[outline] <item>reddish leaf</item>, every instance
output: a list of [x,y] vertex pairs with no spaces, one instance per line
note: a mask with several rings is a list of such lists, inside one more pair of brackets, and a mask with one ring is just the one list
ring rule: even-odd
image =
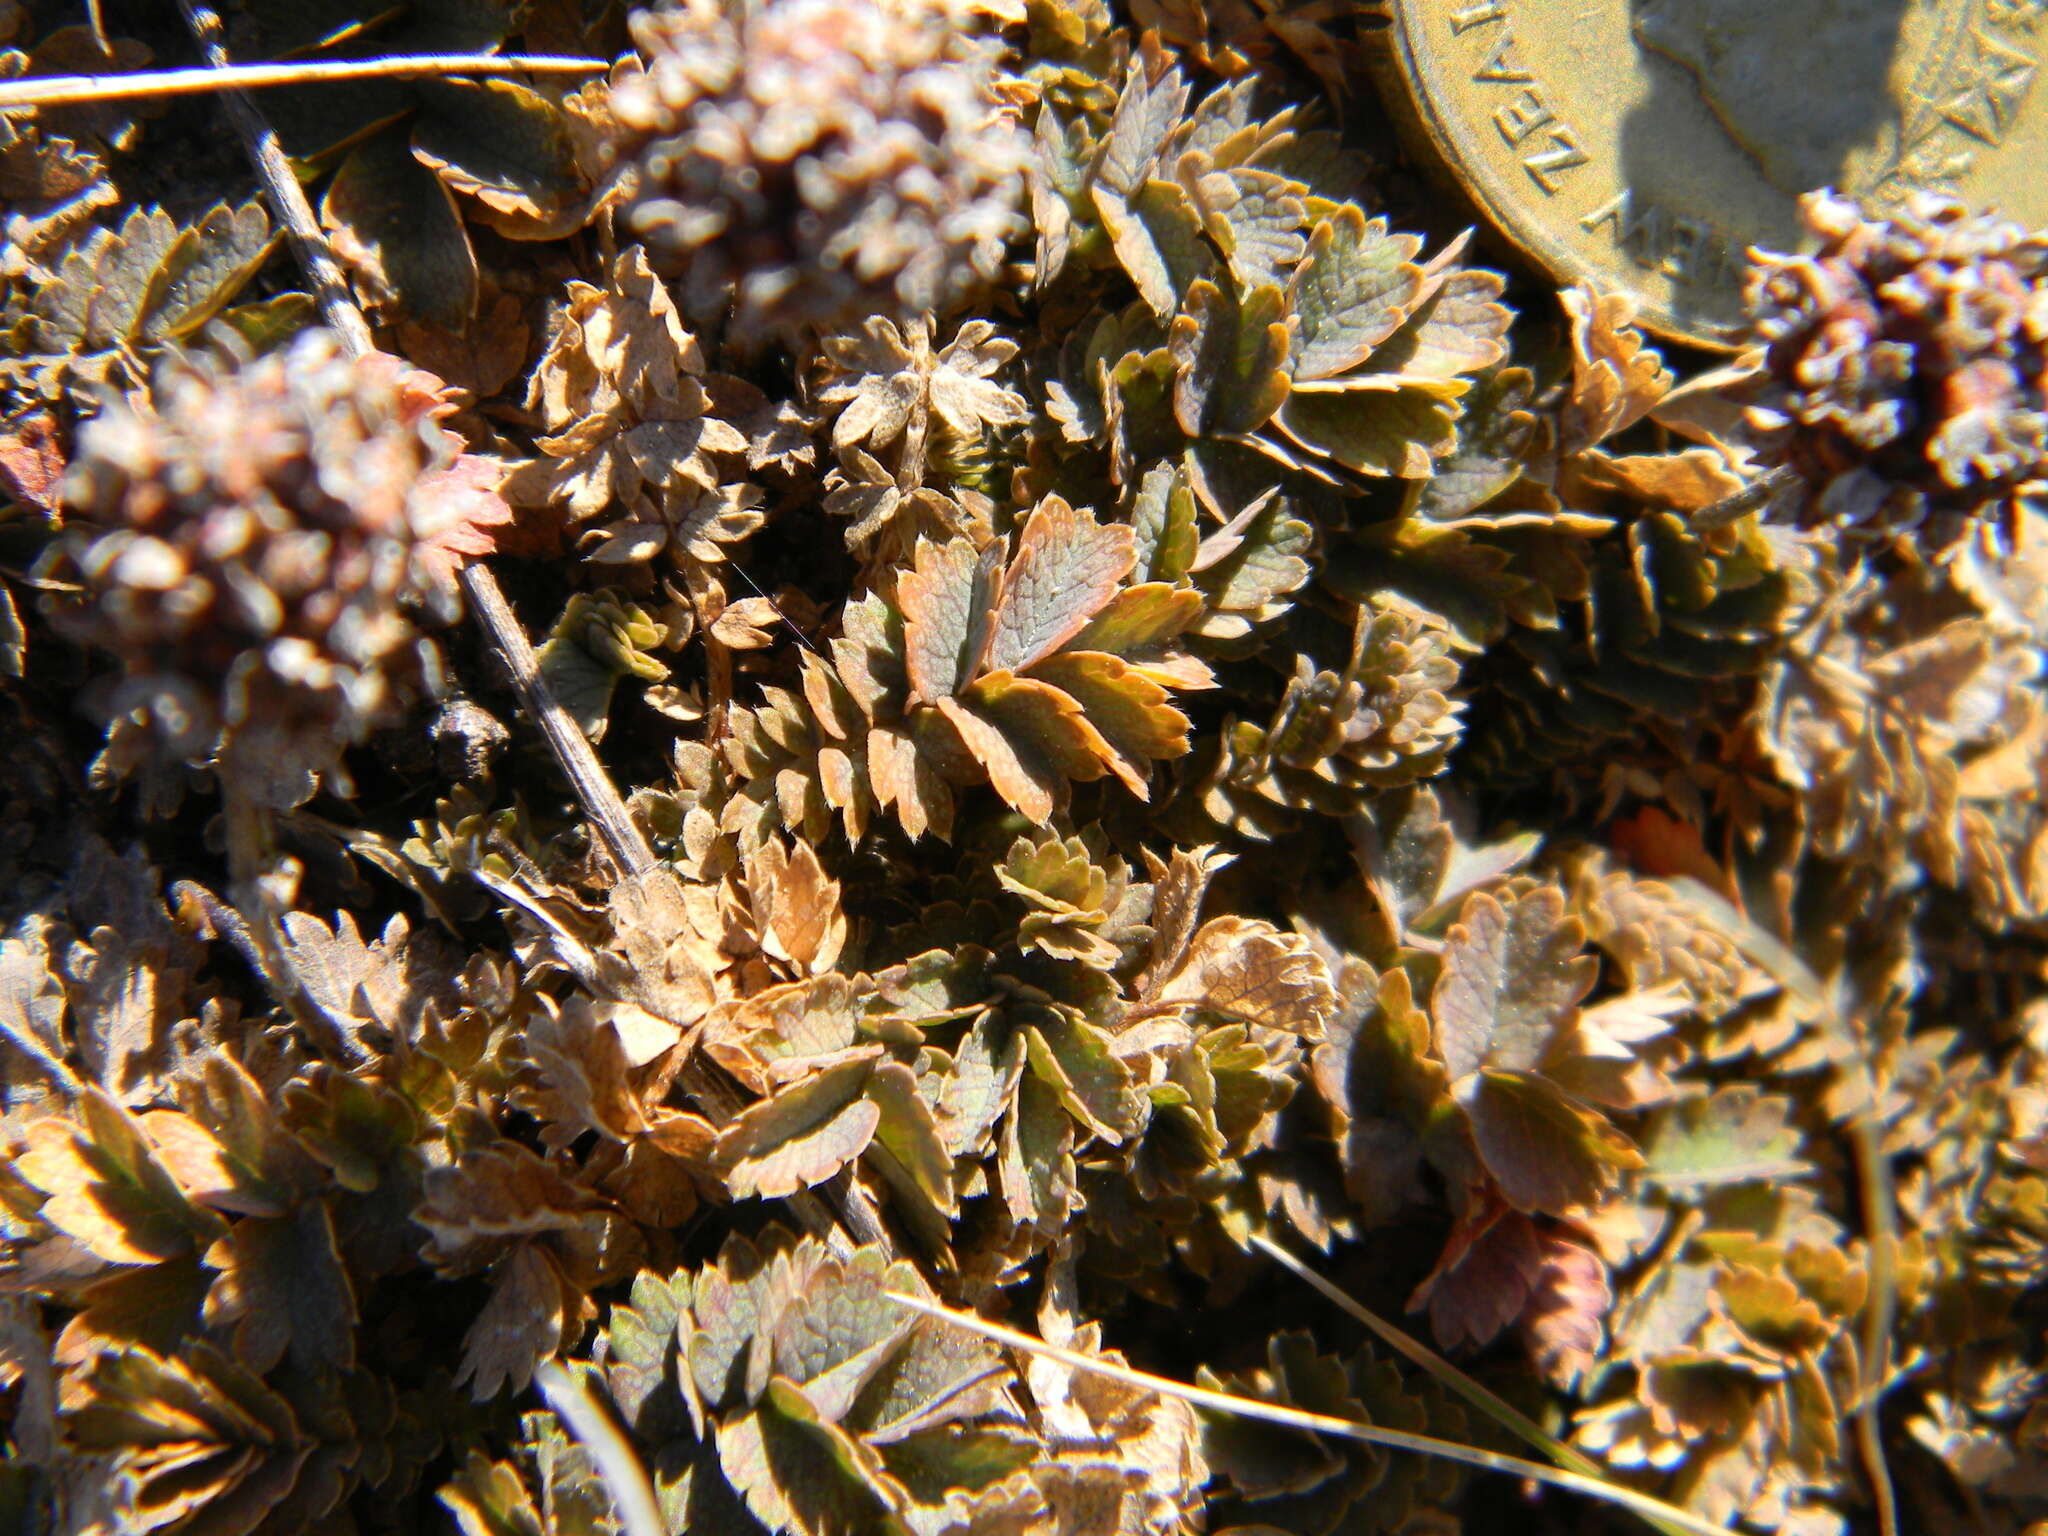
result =
[[51,518],[59,514],[58,486],[66,467],[53,416],[46,412],[33,412],[0,427],[0,490]]
[[514,519],[514,511],[499,492],[507,471],[503,463],[480,455],[464,453],[450,465],[421,478],[416,493],[429,511],[431,530],[416,548],[416,557],[439,586],[453,587],[459,570],[471,560],[497,553],[499,536]]
[[1600,1115],[1574,1102],[1547,1080],[1524,1073],[1486,1070],[1466,1078],[1453,1089],[1467,1116],[1480,1157],[1510,1203],[1523,1210],[1557,1213],[1596,1201],[1617,1169],[1641,1167],[1642,1159],[1632,1143]]
[[897,594],[904,621],[904,655],[912,704],[933,703],[955,694],[970,681],[979,656],[993,601],[991,589],[1002,552],[1000,544],[992,544],[978,556],[965,540],[938,545],[920,540],[912,570],[898,578]]
[[1606,1266],[1593,1250],[1553,1233],[1542,1237],[1543,1267],[1520,1325],[1538,1367],[1559,1390],[1568,1389],[1599,1357],[1605,1342],[1605,1318],[1613,1303]]
[[1519,1212],[1501,1211],[1497,1205],[1456,1228],[1435,1270],[1421,1283],[1407,1305],[1412,1312],[1427,1304],[1433,1330],[1444,1349],[1485,1345],[1523,1314],[1544,1272],[1544,1252],[1533,1223]]
[[1047,496],[1033,509],[1017,539],[1015,553],[1005,573],[985,663],[989,671],[1025,671],[1066,644],[1108,603],[1136,562],[1135,534],[1127,525],[1100,526],[1087,508],[1075,510],[1057,496]]

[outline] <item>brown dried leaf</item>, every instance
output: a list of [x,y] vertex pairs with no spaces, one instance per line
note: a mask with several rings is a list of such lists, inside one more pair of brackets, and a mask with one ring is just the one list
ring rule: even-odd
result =
[[462,1360],[455,1382],[470,1381],[475,1401],[488,1401],[508,1386],[517,1392],[527,1387],[535,1366],[574,1345],[594,1309],[541,1244],[521,1242],[491,1273],[491,1293],[464,1336]]
[[1172,971],[1144,1001],[1148,1010],[1176,1004],[1238,1022],[1284,1031],[1311,1042],[1322,1039],[1324,1022],[1337,1004],[1326,964],[1300,935],[1283,932],[1262,920],[1222,916],[1203,924]]
[[591,1192],[574,1183],[522,1145],[501,1141],[464,1155],[453,1166],[429,1170],[425,1183],[425,1199],[412,1216],[430,1234],[421,1256],[443,1274],[464,1274],[486,1266],[513,1246],[553,1234],[575,1233],[590,1225],[603,1204]]
[[1672,379],[1660,355],[1633,326],[1635,301],[1622,293],[1600,293],[1586,286],[1561,290],[1559,296],[1571,326],[1573,353],[1572,391],[1560,421],[1560,451],[1567,456],[1599,442],[1630,425],[1651,409],[1670,390]]

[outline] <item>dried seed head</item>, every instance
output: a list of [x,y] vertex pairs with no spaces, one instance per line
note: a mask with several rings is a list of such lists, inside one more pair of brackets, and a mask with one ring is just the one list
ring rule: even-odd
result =
[[1750,416],[1776,460],[1797,468],[1808,487],[1801,518],[1886,534],[1915,530],[1937,548],[1953,543],[1971,516],[1998,515],[2016,492],[2048,473],[2048,237],[1969,212],[1948,198],[1918,194],[1888,220],[1866,220],[1853,203],[1828,192],[1806,197],[1801,210],[1822,248],[1813,256],[1760,255],[1748,278],[1747,297],[1758,339],[1766,346],[1767,384]]
[[741,330],[795,336],[809,326],[844,328],[872,314],[940,312],[996,270],[1004,242],[1023,228],[1019,205],[1029,140],[994,97],[992,57],[931,0],[751,0],[726,12],[713,0],[694,0],[679,8],[635,13],[630,26],[646,64],[616,87],[612,103],[631,184],[623,220],[662,262],[687,270],[692,306],[710,307],[731,287]]
[[423,558],[437,525],[430,476],[453,463],[460,444],[434,420],[443,411],[435,382],[384,355],[350,359],[330,332],[310,331],[287,350],[238,367],[205,357],[172,359],[146,393],[114,398],[83,429],[64,495],[76,521],[67,550],[88,597],[57,615],[72,635],[116,654],[125,670],[102,702],[110,720],[107,769],[119,773],[152,756],[196,762],[218,757],[265,801],[301,803],[348,746],[392,719],[420,686],[431,657],[404,605],[442,599]]

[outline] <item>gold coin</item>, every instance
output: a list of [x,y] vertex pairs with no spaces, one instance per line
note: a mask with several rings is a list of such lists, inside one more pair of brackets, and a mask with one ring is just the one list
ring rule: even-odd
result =
[[2048,101],[2036,100],[2040,57],[2048,47],[2048,0],[1394,0],[1391,48],[1417,121],[1499,230],[1563,282],[1588,281],[1635,295],[1649,327],[1679,339],[1725,348],[1744,335],[1741,282],[1747,248],[1796,249],[1804,242],[1795,204],[1803,191],[1831,185],[1880,212],[1918,189],[1939,190],[2033,228],[2048,224]]

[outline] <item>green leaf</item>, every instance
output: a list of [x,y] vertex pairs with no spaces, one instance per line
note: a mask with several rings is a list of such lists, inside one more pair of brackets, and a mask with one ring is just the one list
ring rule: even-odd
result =
[[805,1536],[865,1536],[882,1529],[894,1503],[877,1454],[839,1428],[822,1420],[799,1387],[780,1379],[770,1380],[764,1399],[753,1408],[721,1422],[716,1435],[720,1465],[755,1517],[770,1529]]
[[[693,1325],[681,1340],[696,1393],[707,1407],[718,1408],[759,1396],[773,1363],[766,1334],[774,1319],[771,1299],[776,1295],[778,1276],[788,1273],[787,1241],[779,1248],[769,1240],[758,1249],[750,1239],[735,1233],[722,1244],[717,1263],[697,1274],[689,1317]],[[766,1237],[788,1239],[784,1229],[771,1227]]]
[[1236,165],[1271,142],[1271,136],[1283,133],[1294,115],[1283,110],[1276,120],[1261,121],[1257,100],[1259,82],[1255,75],[1247,75],[1208,91],[1199,99],[1173,134],[1174,154],[1183,160],[1192,155],[1198,165]]
[[201,1334],[203,1305],[213,1279],[195,1254],[150,1265],[117,1269],[83,1288],[77,1299],[82,1308],[59,1336],[59,1348],[67,1354],[125,1350],[137,1346],[169,1357],[186,1341]]
[[616,1528],[613,1503],[588,1447],[570,1438],[562,1420],[552,1411],[522,1414],[520,1449],[534,1470],[542,1508],[546,1510],[549,1536],[611,1536]]
[[594,742],[604,737],[616,684],[628,676],[651,682],[665,680],[669,668],[650,649],[661,643],[667,632],[635,604],[618,600],[613,593],[575,593],[535,654],[541,673],[585,734]]
[[1249,505],[1231,525],[1227,539],[1218,534],[1205,541],[1192,578],[1203,594],[1208,610],[1194,632],[1213,639],[1235,639],[1249,632],[1251,625],[1278,617],[1285,605],[1281,601],[1300,589],[1309,578],[1308,555],[1314,543],[1314,530],[1296,513],[1289,497],[1275,495]]
[[1285,318],[1285,298],[1276,286],[1254,288],[1240,300],[1234,287],[1201,280],[1190,286],[1180,315],[1172,322],[1170,346],[1175,365],[1174,412],[1187,436],[1251,433],[1263,425],[1288,398],[1287,362],[1291,341]]
[[[881,1447],[998,1410],[1010,1372],[1000,1353],[985,1339],[921,1318],[900,1347],[892,1352],[868,1381],[844,1421],[869,1445]],[[912,1278],[891,1287],[922,1295],[923,1287]]]
[[774,1320],[771,1337],[775,1373],[802,1387],[807,1403],[825,1422],[838,1423],[873,1375],[912,1331],[916,1316],[885,1300],[885,1290],[915,1291],[918,1287],[914,1268],[906,1263],[891,1264],[878,1247],[862,1248],[844,1262],[828,1257],[804,1278],[801,1289],[787,1298]]
[[961,700],[941,699],[940,710],[957,731],[975,760],[983,767],[997,793],[1034,823],[1048,819],[1068,780],[1088,781],[1102,776],[1112,751],[1072,698],[1049,684],[998,671],[980,678]]
[[64,255],[54,281],[40,285],[34,296],[38,347],[47,352],[70,353],[105,351],[135,336],[146,313],[149,292],[159,270],[178,240],[178,224],[160,209],[132,209],[118,230],[99,229]]
[[1306,256],[1291,280],[1287,299],[1300,324],[1292,372],[1296,379],[1317,380],[1331,378],[1360,366],[1406,319],[1422,289],[1423,273],[1413,260],[1421,244],[1414,236],[1389,234],[1384,220],[1367,221],[1361,209],[1347,203],[1330,219],[1318,222],[1309,238]]
[[977,1018],[960,1044],[951,1072],[942,1077],[938,1122],[949,1153],[957,1157],[980,1156],[986,1149],[988,1136],[1013,1097],[1025,1066],[1025,1044],[1020,1036],[1007,1031],[999,1012],[991,1008]]
[[544,1525],[516,1466],[509,1462],[492,1462],[480,1451],[471,1449],[463,1468],[438,1489],[435,1497],[448,1510],[462,1536],[543,1536]]
[[[690,1324],[690,1273],[680,1269],[667,1280],[648,1269],[634,1276],[630,1300],[614,1305],[604,1320],[604,1383],[620,1416],[644,1437],[692,1428],[702,1435],[702,1408],[696,1397],[696,1383],[682,1365],[682,1327]],[[682,1406],[690,1410],[690,1426],[680,1422]]]
[[205,213],[196,224],[180,232],[152,280],[138,329],[139,338],[150,341],[178,339],[191,335],[217,315],[266,261],[278,239],[261,204],[251,202],[234,209],[219,204]]
[[941,1215],[950,1217],[958,1210],[952,1175],[952,1160],[942,1139],[931,1108],[918,1089],[915,1074],[900,1062],[888,1062],[876,1070],[865,1091],[881,1112],[869,1155],[887,1154],[884,1176],[908,1199],[913,1193]]
[[1615,1170],[1642,1166],[1642,1158],[1631,1142],[1596,1112],[1577,1104],[1547,1080],[1523,1072],[1482,1070],[1454,1084],[1453,1093],[1465,1112],[1480,1157],[1510,1203],[1522,1211],[1556,1213],[1594,1203],[1611,1182]]
[[1173,414],[1174,358],[1168,347],[1162,345],[1148,350],[1134,350],[1121,356],[1109,367],[1107,381],[1109,401],[1104,410],[1109,429],[1113,464],[1133,465],[1179,452],[1184,438]]
[[1598,958],[1585,952],[1584,925],[1575,917],[1566,917],[1562,890],[1544,884],[1504,904],[1482,891],[1469,895],[1443,946],[1441,970],[1431,998],[1437,1048],[1454,1081],[1487,1067],[1525,1073],[1536,1069],[1555,1034],[1567,1023],[1597,977]]
[[[1201,215],[1203,229],[1223,252],[1238,286],[1246,290],[1282,283],[1302,257],[1304,210],[1299,184],[1269,170],[1241,165],[1197,175],[1190,186]],[[1191,271],[1189,278],[1203,274]]]
[[1419,530],[1415,523],[1385,525],[1333,552],[1317,574],[1334,590],[1361,603],[1406,607],[1445,625],[1457,649],[1475,653],[1496,642],[1508,629],[1508,605],[1530,585],[1528,579],[1510,569],[1514,559],[1508,548],[1477,542],[1462,530]]
[[[918,1506],[955,1506],[962,1495],[991,1490],[1000,1499],[1005,1491],[997,1487],[1043,1456],[1042,1442],[1025,1430],[994,1422],[985,1426],[964,1427],[951,1424],[906,1438],[876,1440],[888,1473],[905,1486]],[[1028,1521],[1016,1527],[996,1526],[997,1532],[1034,1530]],[[1036,1495],[1040,1511],[1044,1501],[1026,1479],[1027,1501]],[[981,1529],[971,1524],[967,1529],[970,1534]]]
[[623,1419],[640,1434],[651,1436],[683,1427],[673,1422],[684,1402],[699,1413],[693,1381],[680,1367],[680,1326],[688,1322],[693,1289],[689,1272],[679,1270],[667,1279],[645,1269],[633,1279],[629,1301],[612,1305],[606,1319],[604,1360],[607,1390]]
[[[1353,1460],[1353,1447],[1331,1445],[1313,1435],[1248,1416],[1203,1415],[1201,1446],[1211,1465],[1241,1496],[1261,1502],[1312,1492],[1330,1482]],[[1284,1331],[1267,1341],[1268,1368],[1222,1378],[1203,1368],[1198,1377],[1199,1384],[1236,1395],[1355,1422],[1371,1422],[1367,1409],[1353,1397],[1344,1365],[1334,1357],[1317,1354],[1309,1334]],[[1375,1451],[1357,1456],[1351,1485],[1327,1490],[1321,1511],[1339,1516],[1347,1503],[1374,1482],[1383,1454]]]
[[1521,477],[1537,418],[1528,408],[1534,395],[1533,377],[1526,368],[1504,368],[1480,381],[1473,393],[1464,400],[1456,447],[1436,464],[1432,477],[1411,483],[1403,513],[1435,526],[1537,520],[1537,514],[1524,513],[1497,519],[1473,515]]
[[1075,1122],[1063,1106],[1059,1091],[1035,1075],[1026,1075],[1018,1086],[1011,1112],[1004,1121],[996,1171],[1011,1221],[1049,1235],[1061,1231],[1078,1197],[1077,1172],[1074,1160]]
[[208,1345],[197,1344],[176,1357],[160,1357],[143,1348],[96,1355],[67,1384],[66,1439],[87,1452],[117,1453],[125,1468],[112,1495],[116,1528],[151,1531],[202,1510],[194,1524],[232,1536],[258,1530],[266,1513],[288,1494],[313,1446],[285,1397]]
[[210,1329],[231,1328],[238,1360],[260,1374],[267,1373],[288,1355],[294,1368],[346,1370],[354,1363],[357,1312],[354,1288],[343,1265],[328,1205],[309,1199],[290,1215],[273,1219],[245,1216],[203,1255],[207,1266],[222,1271],[206,1299],[204,1317]]
[[309,294],[288,292],[269,299],[231,307],[218,316],[217,323],[225,327],[243,342],[255,356],[286,346],[299,332],[318,323],[318,307]]
[[[1200,619],[1204,605],[1202,594],[1191,587],[1178,587],[1165,582],[1149,582],[1122,589],[1069,644],[1069,655],[1093,652],[1142,659],[1143,654],[1155,652],[1181,635]],[[1042,665],[1037,675],[1045,675]]]
[[855,1045],[863,1001],[851,978],[834,973],[765,988],[752,996],[719,1004],[706,1024],[706,1051],[751,1090],[766,1093],[769,1085],[767,1073],[777,1063],[832,1056]]
[[874,1067],[872,1051],[835,1063],[743,1111],[720,1132],[714,1153],[735,1198],[781,1198],[830,1178],[865,1150],[881,1118],[880,1106],[862,1095]]
[[[1448,380],[1475,373],[1499,363],[1506,353],[1505,336],[1512,312],[1499,301],[1505,282],[1497,273],[1462,269],[1450,272],[1432,294],[1427,295],[1403,327],[1374,353],[1374,366],[1409,378]],[[1431,263],[1434,267],[1452,253],[1446,252]]]
[[680,1533],[716,1532],[721,1536],[777,1536],[754,1517],[720,1466],[715,1440],[707,1435],[692,1446],[671,1442],[662,1461],[650,1469],[655,1480],[659,1507],[668,1531]]
[[[281,1216],[318,1185],[318,1169],[296,1138],[281,1125],[266,1092],[237,1061],[223,1052],[213,1051],[181,1070],[174,1089],[186,1116],[155,1111],[145,1121],[161,1154],[199,1200],[218,1210],[263,1216]],[[203,1136],[203,1150],[197,1163],[179,1154],[181,1142]]]
[[1111,1051],[1109,1034],[1062,1009],[1031,1008],[1023,1030],[1031,1072],[1053,1089],[1070,1115],[1098,1137],[1116,1146],[1143,1127],[1145,1098],[1135,1090],[1129,1068]]
[[476,197],[497,216],[491,223],[511,238],[550,239],[570,234],[582,223],[586,194],[566,116],[559,107],[529,87],[508,79],[482,81],[428,80],[413,86],[421,108],[412,125],[411,146],[416,157],[437,172],[454,191]]
[[1148,60],[1134,60],[1108,129],[1097,151],[1093,180],[1101,188],[1127,199],[1135,193],[1148,166],[1153,162],[1171,130],[1183,119],[1189,90],[1187,82],[1177,69],[1164,70],[1156,80],[1147,80]]
[[352,150],[331,183],[321,206],[322,225],[374,304],[396,303],[412,314],[458,334],[466,330],[478,304],[478,263],[449,192],[439,178],[413,156],[404,131],[390,128]]
[[1453,447],[1456,431],[1455,407],[1424,388],[1398,387],[1341,393],[1293,394],[1280,406],[1276,420],[1287,439],[1360,475],[1417,479],[1431,475],[1435,458]]
[[[1183,473],[1171,464],[1161,462],[1147,469],[1133,502],[1130,521],[1136,540],[1135,569],[1150,583],[1172,583],[1188,572],[1198,545],[1195,499]],[[1089,648],[1114,649],[1098,645]]]
[[1776,1182],[1808,1172],[1810,1166],[1798,1155],[1803,1137],[1792,1119],[1794,1104],[1788,1097],[1765,1094],[1753,1084],[1725,1084],[1709,1096],[1683,1101],[1657,1113],[1644,1139],[1645,1177],[1671,1188],[1681,1190],[1766,1180]]
[[1169,692],[1116,655],[1077,650],[1053,657],[1041,664],[1035,675],[1075,700],[1111,751],[1107,766],[1139,799],[1149,799],[1149,767],[1154,760],[1183,756],[1189,749],[1189,720],[1169,702]]
[[1397,942],[1412,931],[1429,931],[1472,891],[1520,868],[1533,855],[1541,840],[1539,833],[1525,833],[1492,843],[1478,843],[1461,823],[1470,818],[1447,815],[1434,789],[1415,785],[1377,797],[1351,829],[1356,854],[1370,890],[1391,922]]
[[[261,0],[238,10],[253,27],[246,57],[280,59],[311,55],[323,58],[368,58],[438,53],[459,54],[495,52],[525,15],[521,0],[443,0],[394,6],[375,0]],[[337,145],[358,140],[375,125],[392,121],[419,100],[418,81],[372,79],[342,83],[297,85],[264,93],[264,112],[275,121],[288,152],[301,160],[323,154]]]
[[1414,1195],[1422,1150],[1417,1131],[1444,1095],[1448,1083],[1442,1067],[1429,1052],[1429,1017],[1414,1001],[1412,974],[1398,966],[1376,977],[1364,962],[1350,961],[1337,981],[1343,1001],[1326,1026],[1327,1040],[1313,1052],[1312,1081],[1338,1114],[1338,1148],[1347,1190],[1370,1226],[1391,1224]]
[[1177,182],[1153,178],[1128,203],[1100,186],[1094,189],[1094,201],[1117,256],[1143,298],[1161,322],[1170,319],[1189,284],[1216,271],[1214,256],[1202,237],[1202,223],[1184,188]]

